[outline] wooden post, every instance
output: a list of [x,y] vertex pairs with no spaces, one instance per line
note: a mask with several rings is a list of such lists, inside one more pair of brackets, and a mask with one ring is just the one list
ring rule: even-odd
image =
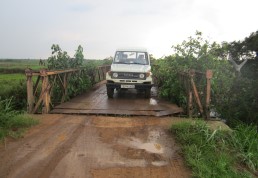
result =
[[98,67],[97,71],[98,73],[99,79],[98,83],[99,82],[101,81],[100,68],[100,67]]
[[197,103],[199,110],[202,116],[203,116],[203,108],[199,97],[197,89],[195,83],[193,79],[194,74],[195,76],[195,72],[196,71],[192,70],[190,72],[190,80],[193,91],[193,93],[195,97],[195,99]]
[[211,70],[207,70],[206,73],[206,79],[207,81],[206,86],[207,84],[206,89],[206,104],[205,109],[206,115],[206,119],[209,119],[210,117],[210,102],[211,88],[211,84],[212,72]]
[[67,78],[67,73],[65,73],[63,79],[63,95],[61,101],[62,104],[65,100],[67,93],[67,80],[68,76]]
[[105,77],[103,69],[105,68],[101,67],[102,76],[102,80],[105,80]]
[[184,75],[183,72],[180,76],[181,79],[179,80],[183,81],[184,85],[185,90],[186,88],[188,100],[187,101],[187,116],[190,118],[192,118],[193,107],[192,98],[193,100],[192,96],[193,98],[192,94],[193,95],[191,88],[190,76],[191,75]]
[[103,75],[103,80],[107,79],[106,78],[106,74],[105,76],[107,69],[106,65],[105,67],[102,68],[104,68]]
[[192,111],[193,107],[192,98],[192,93],[191,89],[189,89],[188,94],[188,106],[187,110],[188,108],[187,113],[189,118],[192,118]]
[[27,78],[26,82],[27,84],[27,112],[31,114],[32,112],[33,114],[34,101],[35,103],[33,92],[33,85],[32,74],[32,70],[30,69],[26,69],[25,71]]
[[42,113],[45,114],[49,113],[50,109],[50,92],[49,94],[50,88],[49,79],[47,74],[46,69],[44,69],[40,71],[40,73],[43,78],[42,87],[42,91],[44,92],[42,98],[43,96],[43,104]]

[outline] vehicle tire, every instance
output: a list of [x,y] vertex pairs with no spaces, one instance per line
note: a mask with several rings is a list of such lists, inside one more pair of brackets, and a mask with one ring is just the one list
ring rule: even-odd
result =
[[108,98],[113,98],[114,90],[113,88],[107,88],[107,92]]
[[145,98],[150,98],[151,96],[151,89],[146,89],[145,92]]

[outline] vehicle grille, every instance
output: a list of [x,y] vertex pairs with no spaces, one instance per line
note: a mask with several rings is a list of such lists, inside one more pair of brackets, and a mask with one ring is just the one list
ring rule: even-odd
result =
[[140,78],[139,75],[142,73],[138,73],[124,72],[118,72],[117,71],[118,75],[117,79],[132,79],[145,80],[146,79],[146,75],[144,78]]

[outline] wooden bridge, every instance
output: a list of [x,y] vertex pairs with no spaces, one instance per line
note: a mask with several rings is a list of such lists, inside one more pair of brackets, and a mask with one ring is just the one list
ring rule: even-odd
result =
[[[68,93],[68,81],[71,76],[79,74],[83,76],[88,75],[84,68],[76,69],[60,70],[50,71],[43,69],[39,71],[35,71],[28,69],[25,72],[27,79],[27,107],[28,113],[49,113],[72,114],[93,114],[97,115],[101,114],[106,115],[131,115],[158,116],[171,115],[183,113],[183,109],[174,104],[159,99],[157,95],[157,88],[153,86],[151,94],[153,96],[149,99],[144,98],[144,95],[134,90],[115,92],[113,99],[108,99],[106,92],[105,81],[105,75],[108,70],[110,70],[110,65],[97,67],[90,75],[91,82],[96,84],[91,90],[81,94],[69,100],[66,100]],[[210,93],[211,87],[210,80],[212,76],[212,72],[209,69],[206,73],[197,72],[191,69],[191,71],[179,73],[182,89],[184,90],[187,97],[187,113],[189,117],[193,117],[193,110],[196,105],[200,115],[208,119],[210,114],[209,108],[210,102]],[[62,94],[56,103],[52,102],[53,94],[53,88],[57,86]],[[206,81],[205,86],[200,89],[196,83],[200,77],[205,77]]]

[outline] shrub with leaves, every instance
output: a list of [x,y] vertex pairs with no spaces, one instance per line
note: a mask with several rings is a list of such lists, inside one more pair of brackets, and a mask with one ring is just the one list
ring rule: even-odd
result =
[[187,71],[190,69],[194,69],[205,73],[207,69],[211,69],[213,71],[212,86],[212,104],[218,111],[222,107],[227,104],[227,97],[230,92],[230,89],[233,83],[234,75],[233,69],[229,62],[222,59],[225,49],[220,45],[215,42],[210,43],[208,40],[203,40],[201,32],[196,32],[196,37],[189,37],[188,41],[184,41],[180,44],[173,47],[175,54],[168,56],[161,60],[157,60],[155,64],[158,66],[158,70],[153,70],[154,74],[157,78],[161,96],[167,98],[181,106],[186,107],[186,95],[180,85],[178,73],[181,71]]
[[206,69],[211,69],[213,72],[213,76],[211,80],[211,107],[221,115],[219,116],[230,122],[237,119],[250,123],[256,123],[258,126],[258,96],[256,90],[258,82],[256,75],[257,71],[255,67],[258,60],[254,60],[243,67],[243,75],[241,76],[237,75],[233,66],[226,58],[228,52],[232,46],[227,43],[218,44],[218,43],[209,41],[204,39],[201,32],[196,32],[195,36],[191,37],[179,44],[172,47],[175,53],[173,55],[167,56],[163,59],[157,60],[155,62],[153,73],[156,79],[156,82],[159,87],[160,96],[168,99],[186,109],[186,100],[187,102],[186,94],[180,86],[178,72],[181,71],[187,71],[190,69],[194,69],[205,73]]
[[[83,54],[83,50],[82,46],[79,45],[75,53],[74,58],[71,58],[66,51],[62,51],[59,45],[55,44],[51,46],[52,52],[52,56],[48,58],[48,70],[52,70],[77,69],[83,67],[84,58]],[[91,83],[90,78],[87,74],[87,69],[85,68],[79,72],[71,74],[69,78],[68,79],[68,94],[65,99],[68,99],[82,93],[90,88],[92,84]],[[54,102],[59,100],[59,102],[62,95],[62,87],[56,84],[53,90],[53,96],[54,96],[53,100]],[[64,73],[59,76],[64,77]]]

